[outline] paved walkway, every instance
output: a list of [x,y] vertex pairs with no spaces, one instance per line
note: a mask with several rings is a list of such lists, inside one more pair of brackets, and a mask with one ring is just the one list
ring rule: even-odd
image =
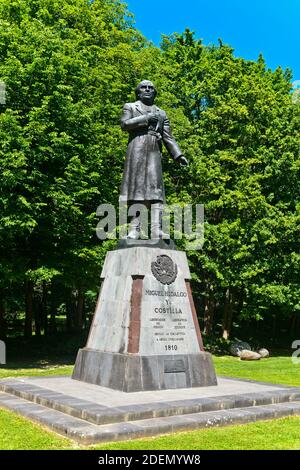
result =
[[37,378],[33,377],[28,379],[19,379],[20,383],[24,383],[31,384],[57,392],[103,405],[112,407],[121,406],[125,404],[136,404],[160,402],[165,401],[167,402],[179,400],[194,399],[223,396],[228,395],[271,391],[280,390],[283,388],[271,384],[267,385],[256,382],[244,381],[226,378],[218,378],[218,386],[202,387],[198,388],[176,389],[156,391],[126,393],[87,383],[73,380],[69,377],[49,377]]

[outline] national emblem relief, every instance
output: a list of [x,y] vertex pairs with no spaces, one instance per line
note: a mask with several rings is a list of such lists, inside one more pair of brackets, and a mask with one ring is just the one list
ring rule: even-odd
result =
[[177,266],[169,256],[165,255],[157,256],[157,259],[151,263],[151,269],[154,276],[158,281],[165,285],[168,285],[174,282],[177,276],[178,270]]

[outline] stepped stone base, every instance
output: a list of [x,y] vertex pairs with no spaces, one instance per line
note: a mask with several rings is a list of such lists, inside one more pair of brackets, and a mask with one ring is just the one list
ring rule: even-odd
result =
[[245,380],[218,378],[218,386],[141,392],[130,394],[74,380],[69,377],[27,377],[0,380],[0,406],[22,415],[82,444],[143,438],[168,433],[235,424],[239,424],[300,414],[300,388],[266,384]]
[[103,352],[85,348],[80,350],[78,354],[72,378],[78,380],[126,392],[131,392],[195,387],[218,385],[212,361],[210,354],[203,352],[197,354],[179,355],[164,355],[142,356],[135,354],[120,354]]

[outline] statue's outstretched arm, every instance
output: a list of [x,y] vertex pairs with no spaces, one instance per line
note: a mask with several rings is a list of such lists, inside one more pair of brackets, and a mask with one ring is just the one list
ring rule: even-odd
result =
[[188,162],[186,158],[184,157],[182,152],[180,148],[176,142],[173,136],[171,131],[169,119],[165,116],[163,128],[163,136],[162,136],[164,144],[167,149],[169,153],[173,158],[177,162],[182,166],[188,166]]
[[170,122],[166,115],[164,120],[163,127],[163,134],[162,136],[164,144],[167,149],[169,153],[173,158],[175,160],[179,158],[179,157],[183,155],[181,150],[174,138],[171,131]]

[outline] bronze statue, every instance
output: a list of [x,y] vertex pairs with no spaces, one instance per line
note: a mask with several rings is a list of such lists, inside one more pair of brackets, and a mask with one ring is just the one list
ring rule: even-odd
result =
[[[136,88],[137,102],[125,104],[121,119],[121,128],[129,133],[129,139],[120,196],[120,200],[128,204],[141,203],[152,209],[154,216],[151,221],[151,228],[152,238],[161,238],[162,234],[161,227],[161,215],[165,196],[162,172],[162,142],[164,144],[172,158],[183,166],[188,166],[187,161],[172,135],[169,121],[165,112],[156,106],[154,102],[157,92],[152,82],[144,80]],[[128,238],[138,239],[140,234],[140,222],[138,217],[134,217],[131,221]]]

